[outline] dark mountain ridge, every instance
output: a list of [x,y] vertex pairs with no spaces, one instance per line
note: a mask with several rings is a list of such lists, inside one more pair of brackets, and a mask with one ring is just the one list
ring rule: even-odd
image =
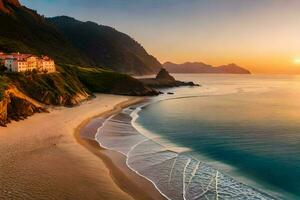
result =
[[15,52],[30,53],[38,55],[47,55],[54,59],[57,63],[70,64],[85,66],[104,67],[119,72],[138,75],[151,74],[158,72],[162,66],[153,56],[149,55],[143,47],[137,42],[127,35],[107,26],[103,26],[92,22],[81,22],[72,18],[66,17],[58,17],[47,19],[40,15],[35,11],[21,5],[18,0],[0,0],[0,51],[9,52]]
[[131,74],[153,74],[158,72],[162,66],[153,56],[149,55],[143,47],[131,37],[108,26],[100,25],[91,21],[85,22],[79,21],[73,18],[65,16],[59,16],[61,17],[48,18],[47,20],[59,29],[59,30],[80,52],[91,61],[93,65],[99,65],[104,66],[119,72]]
[[232,64],[224,65],[216,67],[200,62],[188,62],[181,64],[176,64],[169,62],[163,63],[163,67],[167,69],[170,73],[207,73],[226,74],[250,74],[252,73],[248,70],[237,65],[233,63]]
[[15,52],[30,53],[40,55],[48,55],[53,58],[57,62],[79,64],[84,64],[88,63],[88,59],[83,57],[65,38],[55,27],[47,22],[44,17],[38,15],[36,11],[32,10],[20,5],[18,1],[6,0],[0,0],[0,5],[4,5],[0,10],[0,51],[9,52]]

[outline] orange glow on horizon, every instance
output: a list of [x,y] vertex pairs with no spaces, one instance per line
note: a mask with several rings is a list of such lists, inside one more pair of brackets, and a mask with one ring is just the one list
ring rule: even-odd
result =
[[300,65],[300,58],[299,57],[294,59],[294,63],[297,65]]
[[294,56],[292,55],[299,55],[300,47],[298,52],[295,47],[293,51],[287,50],[283,51],[283,47],[281,49],[282,51],[278,51],[274,48],[273,50],[265,51],[259,51],[252,47],[252,48],[243,47],[242,49],[223,50],[215,51],[213,48],[208,50],[187,49],[189,48],[179,50],[175,48],[169,48],[169,51],[163,51],[163,48],[160,48],[158,52],[156,48],[149,51],[157,57],[159,61],[163,63],[169,61],[174,63],[195,62],[203,62],[211,65],[216,66],[232,63],[236,63],[236,64],[249,70],[253,73],[272,74],[300,74],[300,57]]
[[236,64],[249,70],[253,73],[262,74],[300,74],[300,69],[299,67],[300,63],[300,59],[296,58],[293,59],[292,56],[281,54],[267,55],[263,54],[259,55],[251,54],[245,55],[236,53],[232,55],[218,54],[213,55],[209,54],[202,54],[202,55],[195,53],[190,52],[188,53],[183,53],[176,55],[168,55],[164,54],[162,55],[158,55],[157,58],[163,63],[168,61],[179,64],[186,62],[203,62],[214,66],[218,66],[231,63],[236,63]]

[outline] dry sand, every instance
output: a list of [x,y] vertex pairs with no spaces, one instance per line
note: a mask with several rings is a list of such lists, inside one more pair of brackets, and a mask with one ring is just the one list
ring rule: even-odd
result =
[[96,142],[87,140],[80,139],[78,126],[82,128],[90,122],[89,119],[102,113],[110,111],[117,105],[123,104],[123,106],[142,100],[139,98],[135,98],[110,95],[97,95],[96,98],[79,106],[71,108],[53,108],[50,113],[37,114],[26,120],[9,124],[7,128],[0,127],[0,199],[24,199],[28,200],[35,199],[45,199],[49,200],[54,199],[103,199],[107,200],[111,199],[115,200],[130,199],[163,199],[160,195],[154,188],[152,184],[128,169],[124,163],[124,158],[119,154],[108,150],[100,149]]

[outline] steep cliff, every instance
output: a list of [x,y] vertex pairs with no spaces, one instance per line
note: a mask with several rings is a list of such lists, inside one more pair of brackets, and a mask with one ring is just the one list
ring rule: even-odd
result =
[[93,22],[84,22],[65,16],[49,18],[47,20],[53,24],[71,43],[75,47],[79,50],[81,54],[88,58],[93,66],[104,66],[115,71],[128,74],[136,74],[140,75],[157,73],[162,67],[158,60],[146,52],[142,45],[129,36],[123,33],[118,31],[111,27],[97,24]]
[[62,70],[59,71],[62,71],[58,73],[46,74],[41,74],[31,73],[27,74],[17,73],[7,73],[6,75],[9,79],[10,83],[14,85],[21,91],[28,96],[44,104],[49,105],[71,106],[76,105],[81,102],[91,97],[92,93],[81,83],[77,77],[73,75]]
[[22,120],[34,114],[35,113],[43,112],[47,112],[43,105],[25,95],[16,88],[14,86],[10,85],[3,93],[3,95],[0,101],[0,126],[4,126],[12,120]]

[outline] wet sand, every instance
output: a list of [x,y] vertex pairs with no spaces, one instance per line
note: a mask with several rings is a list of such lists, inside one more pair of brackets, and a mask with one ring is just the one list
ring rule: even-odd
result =
[[43,113],[35,115],[26,120],[9,124],[7,128],[0,127],[0,199],[48,199],[121,199],[158,199],[162,198],[150,183],[129,170],[125,164],[124,159],[120,154],[99,148],[97,143],[87,138],[82,140],[79,136],[80,128],[92,121],[92,117],[110,111],[118,104],[118,107],[133,103],[142,99],[110,95],[97,95],[96,98],[81,105],[73,108],[53,108],[50,113]]

